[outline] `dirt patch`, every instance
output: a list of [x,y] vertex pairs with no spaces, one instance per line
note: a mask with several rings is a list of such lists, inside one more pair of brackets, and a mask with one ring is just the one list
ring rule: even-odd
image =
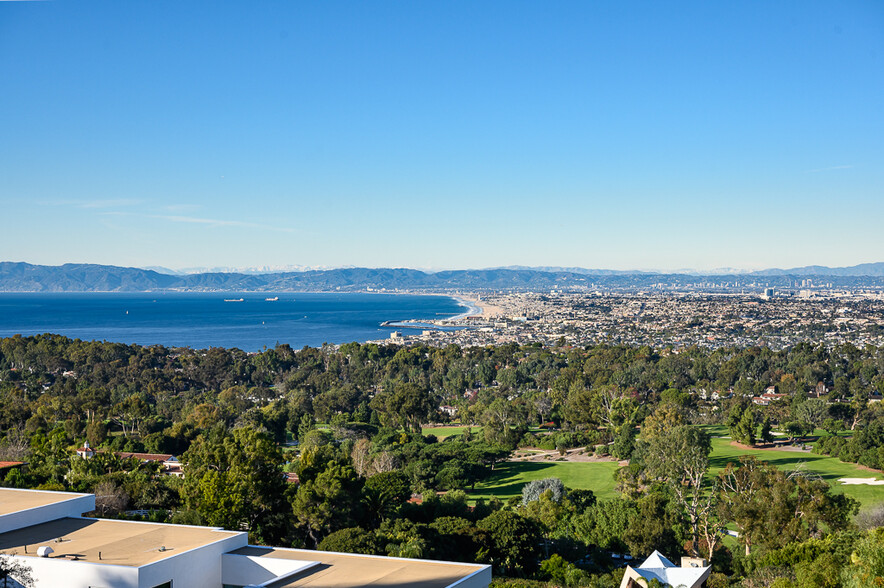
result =
[[732,440],[729,445],[743,450],[780,451],[787,451],[803,453],[810,453],[811,449],[803,449],[799,446],[788,445],[784,444],[769,444],[753,446],[749,446]]
[[848,463],[858,469],[865,471],[877,473],[882,473],[882,470],[878,470],[867,466],[856,463],[848,462],[842,462],[844,463]]
[[562,456],[558,450],[547,450],[536,448],[529,448],[525,447],[516,451],[510,461],[548,462],[553,461],[582,462],[606,462],[617,461],[613,457],[607,456],[589,455],[585,453],[583,448],[578,448],[569,450]]

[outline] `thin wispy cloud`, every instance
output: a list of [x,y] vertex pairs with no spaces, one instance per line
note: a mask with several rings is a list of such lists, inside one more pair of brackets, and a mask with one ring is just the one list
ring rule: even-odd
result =
[[851,169],[857,166],[850,164],[852,165],[841,165],[807,170],[803,173],[817,173],[827,171],[841,170],[846,169]]
[[137,199],[117,198],[115,199],[76,200],[65,200],[47,201],[39,203],[45,206],[67,206],[85,209],[100,209],[135,206],[140,205],[144,201]]
[[290,228],[273,226],[242,221],[217,219],[195,217],[174,215],[146,215],[152,218],[156,218],[173,222],[204,225],[215,227],[236,227],[285,232],[295,232]]
[[92,209],[111,208],[134,206],[141,204],[142,201],[135,199],[109,199],[105,200],[99,200],[87,201],[79,203],[78,206],[82,208]]
[[102,211],[97,214],[104,217],[135,217],[157,219],[177,223],[191,224],[222,228],[228,227],[245,228],[290,233],[295,232],[295,229],[287,227],[282,227],[244,221],[219,219],[178,215],[152,214],[146,214],[124,211]]
[[165,205],[161,207],[162,210],[173,213],[178,213],[190,211],[194,211],[202,208],[202,205],[192,204],[172,204],[170,205]]

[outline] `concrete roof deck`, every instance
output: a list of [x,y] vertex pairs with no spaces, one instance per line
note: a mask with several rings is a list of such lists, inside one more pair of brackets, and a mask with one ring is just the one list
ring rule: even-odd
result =
[[73,499],[80,498],[85,495],[76,493],[46,492],[30,490],[25,490],[9,488],[0,488],[0,515],[5,515],[20,511],[62,502]]
[[414,588],[445,588],[484,568],[480,565],[382,557],[293,549],[284,549],[249,546],[230,552],[239,555],[320,562],[319,564],[293,577],[268,585],[268,588],[295,588],[299,587],[322,588],[354,588],[364,586],[379,588],[409,587]]
[[[0,552],[22,556],[37,557],[36,552],[39,546],[47,545],[54,550],[50,558],[72,559],[75,555],[79,561],[137,567],[177,555],[191,549],[210,544],[239,533],[210,528],[86,518],[64,518],[0,534]],[[59,537],[62,541],[56,542]]]

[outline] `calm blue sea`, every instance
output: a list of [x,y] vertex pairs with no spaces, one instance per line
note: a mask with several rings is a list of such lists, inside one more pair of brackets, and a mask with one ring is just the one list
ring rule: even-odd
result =
[[254,351],[286,342],[294,348],[387,338],[394,328],[379,326],[384,321],[447,318],[464,312],[466,308],[453,298],[437,296],[371,294],[293,293],[0,293],[0,337],[46,333],[53,333],[81,339],[200,348],[219,346]]

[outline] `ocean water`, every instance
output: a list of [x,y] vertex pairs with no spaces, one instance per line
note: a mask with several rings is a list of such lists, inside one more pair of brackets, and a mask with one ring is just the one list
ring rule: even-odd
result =
[[201,348],[216,346],[256,351],[285,342],[295,348],[388,338],[396,328],[380,326],[382,322],[412,319],[429,320],[447,318],[464,313],[468,307],[454,298],[438,296],[346,293],[155,293],[0,293],[0,337],[52,333],[80,339]]

